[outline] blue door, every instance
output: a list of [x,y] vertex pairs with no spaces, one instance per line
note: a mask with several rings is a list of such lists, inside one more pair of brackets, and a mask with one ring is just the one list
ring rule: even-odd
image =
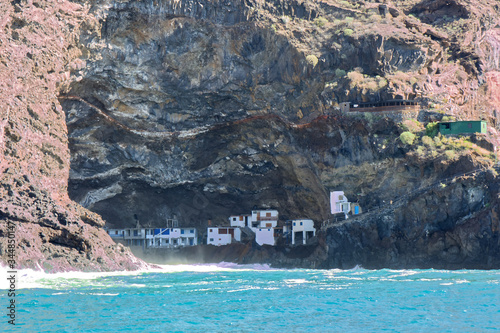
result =
[[355,206],[355,207],[354,211],[355,215],[359,214],[359,206]]

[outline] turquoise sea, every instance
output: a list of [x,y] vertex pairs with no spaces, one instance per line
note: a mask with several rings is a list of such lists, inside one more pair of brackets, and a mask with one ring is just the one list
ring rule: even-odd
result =
[[[5,332],[273,332],[483,332],[500,331],[500,271],[388,270],[367,270],[360,268],[349,270],[313,270],[297,269],[289,270],[273,269],[267,266],[239,266],[225,263],[217,265],[194,265],[162,266],[158,269],[137,272],[45,274],[33,271],[22,271],[18,273],[16,326],[7,325],[8,317],[3,315],[0,331]],[[2,309],[8,305],[6,285],[2,284]],[[1,274],[7,275],[5,268]]]

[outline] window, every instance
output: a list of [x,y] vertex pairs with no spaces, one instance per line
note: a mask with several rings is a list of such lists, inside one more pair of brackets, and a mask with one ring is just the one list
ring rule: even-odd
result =
[[233,222],[237,220],[237,218],[235,217],[233,217]]
[[271,229],[268,229],[268,231],[271,231]]
[[213,232],[213,230],[211,229],[209,229],[209,232]]
[[181,230],[181,234],[184,234],[184,231],[186,230],[182,229]]
[[344,200],[343,195],[339,195],[339,200],[343,200],[343,198]]
[[271,217],[271,213],[269,211],[267,214],[266,212],[266,217]]
[[138,230],[134,230],[133,234],[134,236],[138,236]]
[[239,219],[239,221],[243,221],[243,216],[240,216]]
[[118,231],[115,231],[115,235],[118,235]]
[[194,233],[194,229],[192,229],[191,228],[190,233]]
[[296,222],[293,222],[293,226],[296,226]]
[[303,224],[303,222],[300,222],[301,227]]
[[210,238],[209,241],[212,242],[215,240],[212,238]]

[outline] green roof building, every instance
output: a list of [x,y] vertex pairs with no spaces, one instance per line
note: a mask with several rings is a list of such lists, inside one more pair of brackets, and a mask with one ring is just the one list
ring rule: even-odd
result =
[[455,122],[445,122],[439,123],[439,132],[443,135],[456,135],[465,134],[482,133],[487,134],[487,126],[486,121],[457,121]]

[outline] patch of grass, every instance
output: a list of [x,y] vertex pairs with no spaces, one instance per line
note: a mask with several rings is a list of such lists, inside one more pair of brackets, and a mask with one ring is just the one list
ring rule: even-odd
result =
[[401,142],[406,145],[412,145],[416,137],[416,135],[411,132],[407,131],[402,133],[401,132],[400,138]]
[[431,122],[426,125],[426,135],[431,138],[435,138],[439,131],[439,124],[436,122]]
[[319,27],[323,27],[325,24],[329,22],[326,18],[319,16],[321,17],[317,17],[314,21],[314,24]]
[[406,119],[408,120],[404,120],[400,125],[404,131],[408,131],[412,133],[418,133],[422,131],[423,131],[424,127],[423,126],[418,120],[414,119]]
[[355,31],[349,28],[345,28],[343,31],[344,35],[348,37],[352,36],[352,35],[354,32]]
[[313,66],[314,67],[316,66],[318,62],[318,58],[314,55],[307,55],[306,58],[307,63]]
[[444,153],[447,159],[450,160],[454,158],[455,158],[456,154],[454,150],[446,150]]
[[434,145],[434,141],[431,137],[427,136],[423,136],[422,138],[422,142],[425,146],[429,147],[433,147]]

